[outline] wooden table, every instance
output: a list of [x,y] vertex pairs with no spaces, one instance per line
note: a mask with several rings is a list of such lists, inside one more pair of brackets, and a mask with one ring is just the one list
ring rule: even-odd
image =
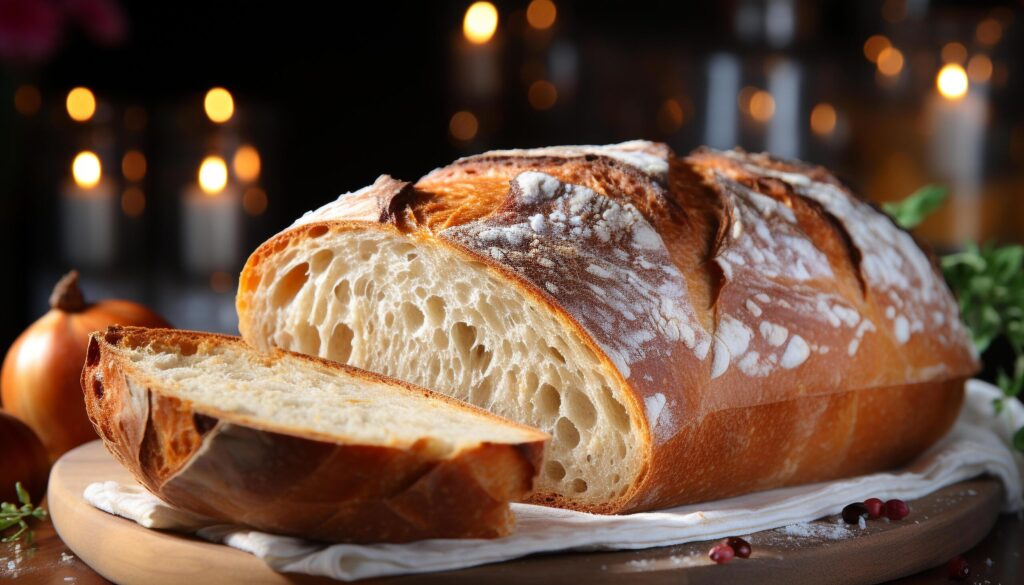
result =
[[[50,524],[46,523],[37,527],[34,548],[27,550],[23,547],[17,552],[13,544],[0,544],[0,582],[14,578],[18,584],[33,585],[39,584],[88,585],[109,583],[77,558],[61,541]],[[1010,585],[1024,582],[1024,521],[1021,517],[1003,515],[985,540],[965,555],[971,565],[973,571],[972,578],[965,583],[982,584],[986,583]],[[941,584],[948,585],[955,582],[946,579],[943,567],[939,567],[916,575],[892,582],[900,585]],[[885,562],[885,559],[852,559],[851,562]],[[6,563],[15,559],[16,571],[10,571]],[[990,566],[986,561],[991,560]]]

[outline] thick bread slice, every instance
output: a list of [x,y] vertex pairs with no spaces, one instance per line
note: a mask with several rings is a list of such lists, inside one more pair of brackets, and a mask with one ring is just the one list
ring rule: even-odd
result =
[[88,413],[109,451],[149,490],[171,504],[224,521],[245,524],[265,531],[333,541],[360,542],[401,542],[429,538],[491,538],[507,534],[514,524],[508,503],[527,496],[540,465],[546,435],[443,396],[336,363],[281,351],[258,353],[238,338],[203,333],[130,327],[113,327],[92,335],[82,378]]
[[887,217],[858,199],[822,168],[750,153],[703,150],[678,158],[664,145],[637,141],[618,145],[493,152],[457,161],[411,184],[385,177],[306,216],[253,252],[241,276],[237,300],[242,336],[258,348],[280,347],[349,363],[447,393],[553,434],[533,500],[597,512],[641,510],[878,470],[906,462],[947,430],[958,410],[964,381],[978,366],[953,298],[927,254]]

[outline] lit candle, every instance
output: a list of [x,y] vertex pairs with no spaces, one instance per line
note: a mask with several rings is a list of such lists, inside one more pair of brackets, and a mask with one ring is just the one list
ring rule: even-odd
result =
[[968,77],[962,66],[955,64],[946,64],[936,77],[936,93],[930,95],[926,106],[930,133],[929,146],[930,171],[940,181],[950,186],[954,197],[951,203],[955,211],[955,221],[950,235],[958,240],[978,238],[981,220],[978,199],[982,194],[985,132],[988,109],[986,97],[980,87],[970,87]]
[[100,159],[92,151],[83,151],[76,156],[72,165],[72,178],[64,185],[61,203],[63,250],[66,259],[71,265],[97,267],[109,264],[114,258],[117,202],[115,196],[115,185],[103,176]]
[[498,52],[494,39],[498,27],[499,15],[495,6],[491,2],[479,1],[469,6],[464,16],[461,36],[456,42],[455,49],[458,91],[463,99],[477,99],[490,97],[496,94],[500,85],[500,73],[498,65]]
[[221,157],[209,156],[202,162],[198,175],[198,184],[192,184],[186,190],[183,200],[182,242],[185,265],[188,270],[199,273],[208,273],[220,270],[235,270],[239,254],[241,225],[240,200],[236,186],[229,183],[226,163]]

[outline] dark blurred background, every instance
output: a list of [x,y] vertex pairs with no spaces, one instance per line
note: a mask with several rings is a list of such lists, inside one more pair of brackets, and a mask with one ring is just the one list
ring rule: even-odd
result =
[[78,268],[89,297],[126,297],[148,303],[179,327],[235,332],[233,293],[246,253],[307,210],[368,184],[381,172],[412,180],[456,157],[490,148],[613,142],[642,137],[664,141],[681,153],[703,144],[724,148],[737,145],[828,165],[863,196],[879,202],[902,198],[926,183],[949,185],[951,200],[917,232],[941,251],[954,250],[968,240],[1019,241],[1024,233],[1024,86],[1024,2],[904,0],[821,2],[794,0],[735,0],[731,2],[579,2],[540,0],[480,2],[119,2],[115,0],[0,0],[0,250],[0,343],[4,348],[45,309],[50,287],[65,270]]

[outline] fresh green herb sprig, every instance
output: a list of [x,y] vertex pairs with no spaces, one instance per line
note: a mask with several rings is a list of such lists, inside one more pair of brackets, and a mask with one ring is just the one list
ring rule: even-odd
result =
[[31,545],[34,535],[27,521],[33,519],[44,522],[48,517],[47,510],[33,505],[28,493],[18,481],[15,486],[20,505],[7,502],[0,504],[0,534],[16,526],[19,528],[11,534],[0,539],[2,543],[12,542],[24,538],[26,545]]
[[897,202],[889,202],[882,205],[883,210],[889,215],[902,227],[909,230],[915,228],[931,214],[942,206],[948,194],[948,189],[940,185],[925,185],[906,198]]
[[[963,320],[971,332],[972,339],[979,352],[983,352],[999,337],[1005,338],[1014,352],[1015,360],[1012,372],[1000,370],[997,377],[997,384],[1005,395],[996,401],[997,412],[1002,412],[1006,400],[1019,396],[1024,388],[1024,269],[1024,246],[1014,245],[999,247],[990,244],[980,247],[970,243],[964,251],[944,257],[942,261],[943,272],[952,289],[956,292]],[[1024,442],[1024,433],[1018,432],[1014,443]]]

